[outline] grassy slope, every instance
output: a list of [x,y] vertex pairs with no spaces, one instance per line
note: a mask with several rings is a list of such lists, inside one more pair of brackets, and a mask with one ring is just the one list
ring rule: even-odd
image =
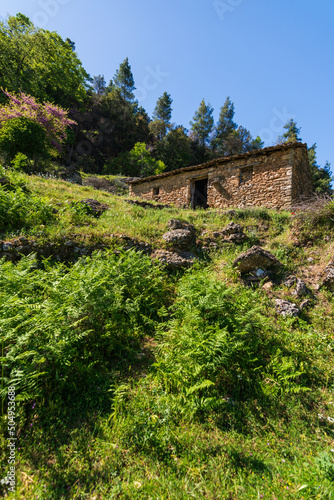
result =
[[[17,493],[8,498],[46,499],[77,498],[171,499],[206,498],[241,499],[334,498],[334,436],[331,421],[319,419],[318,414],[333,418],[333,297],[329,292],[320,291],[312,307],[297,320],[279,318],[275,313],[273,299],[280,297],[296,301],[286,287],[278,285],[271,291],[245,289],[231,263],[236,255],[256,242],[273,252],[285,265],[285,271],[295,273],[312,287],[334,251],[333,237],[305,247],[295,247],[290,214],[258,210],[242,212],[233,220],[243,225],[251,240],[241,247],[224,248],[184,275],[169,276],[161,270],[159,289],[165,297],[159,302],[161,309],[160,317],[149,323],[135,323],[136,338],[128,342],[99,368],[101,375],[84,372],[91,380],[91,386],[78,393],[60,394],[51,401],[43,394],[20,407],[20,441],[18,450]],[[123,234],[151,243],[158,248],[163,246],[161,237],[170,218],[180,218],[194,224],[198,232],[205,231],[209,234],[224,227],[231,219],[218,211],[193,211],[176,209],[152,210],[126,204],[123,198],[89,188],[36,177],[24,177],[27,187],[40,197],[46,197],[59,211],[53,222],[3,234],[5,241],[22,234],[38,240],[68,238],[89,241],[110,241],[110,233]],[[97,220],[80,213],[67,204],[85,198],[93,198],[110,205],[111,209]],[[215,386],[196,388],[191,380],[194,372],[199,380],[212,380]],[[236,350],[227,361],[217,361],[224,346],[226,350],[232,344]],[[267,364],[263,370],[255,365],[256,352],[262,352]],[[229,342],[221,345],[223,328],[231,328]],[[220,324],[229,314],[237,319],[233,327]],[[203,282],[201,297],[195,297],[195,282]],[[71,377],[75,378],[75,362],[81,369],[79,352],[74,359]],[[298,366],[282,369],[289,358],[299,362]],[[209,339],[202,352],[196,348],[207,334]],[[96,320],[103,317],[103,303]],[[2,457],[5,463],[7,450],[3,447]],[[54,289],[57,278],[47,286]],[[220,317],[220,309],[228,311]]]

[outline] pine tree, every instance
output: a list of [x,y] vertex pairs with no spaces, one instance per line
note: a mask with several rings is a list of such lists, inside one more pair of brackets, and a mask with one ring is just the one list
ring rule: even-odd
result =
[[227,98],[224,104],[221,108],[219,118],[216,129],[216,137],[223,141],[227,138],[230,133],[237,129],[237,124],[233,120],[235,112],[234,109],[234,103],[231,102],[230,97]]
[[99,96],[103,95],[106,91],[106,83],[104,77],[104,75],[98,75],[93,77],[93,86],[95,93]]
[[191,127],[195,140],[197,140],[203,149],[208,145],[210,139],[210,135],[213,129],[214,122],[213,115],[213,109],[210,104],[206,105],[204,99],[202,99],[199,108],[195,113],[193,118],[194,122],[190,122]]
[[332,194],[333,190],[332,191],[331,183],[333,180],[330,167],[332,165],[327,161],[323,168],[317,165],[316,150],[317,146],[314,143],[308,150],[309,163],[313,180],[313,189],[315,193],[320,194]]
[[164,92],[162,96],[157,100],[156,106],[153,113],[153,119],[156,120],[161,120],[165,122],[167,124],[169,124],[171,119],[172,111],[171,105],[173,101],[170,95],[166,92]]
[[286,131],[283,135],[282,137],[283,141],[281,142],[301,142],[301,138],[299,137],[300,131],[301,129],[297,127],[297,126],[296,122],[292,119],[290,119],[283,127]]
[[118,70],[116,72],[113,80],[115,87],[120,89],[122,97],[128,101],[133,102],[135,98],[134,93],[133,93],[136,88],[134,82],[133,73],[132,75],[131,67],[127,57],[120,65]]

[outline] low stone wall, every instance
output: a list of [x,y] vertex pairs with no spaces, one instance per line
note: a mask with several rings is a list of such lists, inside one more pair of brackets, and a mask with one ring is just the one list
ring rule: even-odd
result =
[[279,209],[287,209],[300,197],[310,196],[312,192],[312,181],[308,162],[306,145],[298,143],[294,144],[262,149],[261,151],[232,157],[219,159],[199,166],[189,167],[150,178],[135,181],[130,184],[130,196],[136,196],[166,204],[174,204],[180,207],[191,206],[194,183],[198,180],[207,179],[207,206],[212,207],[224,208],[229,207],[251,207],[260,206]]

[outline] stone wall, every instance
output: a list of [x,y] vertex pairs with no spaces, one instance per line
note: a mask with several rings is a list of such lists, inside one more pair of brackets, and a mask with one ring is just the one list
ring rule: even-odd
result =
[[312,190],[312,182],[308,162],[306,145],[298,143],[267,148],[256,152],[215,160],[202,165],[181,169],[130,183],[130,196],[137,196],[162,203],[186,207],[192,205],[194,188],[196,181],[207,178],[207,206],[212,207],[224,208],[229,207],[249,207],[260,206],[279,209],[291,207],[294,201],[301,197],[311,196]]

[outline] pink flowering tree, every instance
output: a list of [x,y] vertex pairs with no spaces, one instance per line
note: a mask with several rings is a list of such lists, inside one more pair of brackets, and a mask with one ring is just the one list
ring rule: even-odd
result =
[[[68,128],[76,124],[76,122],[68,118],[67,111],[56,105],[46,102],[42,104],[37,102],[35,98],[22,92],[18,95],[2,90],[9,100],[7,104],[0,108],[0,149],[12,159],[13,155],[13,148],[16,149],[16,153],[22,153],[28,156],[43,156],[41,153],[41,140],[37,141],[38,150],[32,155],[34,138],[31,130],[40,130],[39,136],[45,136],[44,145],[45,153],[54,157],[60,154],[62,150],[62,146],[66,140]],[[27,151],[22,151],[23,147]],[[27,126],[30,122],[31,126]]]

